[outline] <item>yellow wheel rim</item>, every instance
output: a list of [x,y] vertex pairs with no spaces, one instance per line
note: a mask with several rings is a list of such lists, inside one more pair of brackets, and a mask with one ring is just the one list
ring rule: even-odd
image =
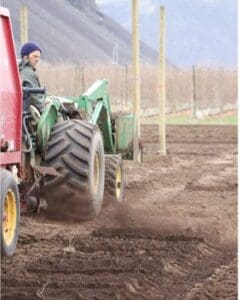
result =
[[96,194],[98,192],[99,180],[99,169],[100,171],[99,162],[99,158],[98,154],[96,154],[94,160],[94,190]]
[[2,223],[3,221],[2,231],[3,229],[3,238],[7,246],[8,246],[13,242],[15,234],[16,229],[17,215],[17,211],[16,200],[15,195],[11,189],[9,189],[6,195],[4,203],[3,218]]
[[121,168],[119,165],[118,168],[116,170],[116,198],[119,199],[121,194],[121,190],[122,178],[122,173]]

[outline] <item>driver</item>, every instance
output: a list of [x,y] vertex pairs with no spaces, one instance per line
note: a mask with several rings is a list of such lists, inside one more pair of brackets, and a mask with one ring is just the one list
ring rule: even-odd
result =
[[[39,46],[35,43],[33,42],[27,42],[22,46],[20,54],[21,54],[21,61],[19,64],[19,69],[22,81],[22,86],[25,87],[33,88],[37,88],[41,87],[40,84],[38,76],[36,72],[36,66],[38,63],[40,59],[41,55],[41,50]],[[30,104],[34,106],[42,113],[43,111],[44,96],[39,94],[31,94],[30,97]]]

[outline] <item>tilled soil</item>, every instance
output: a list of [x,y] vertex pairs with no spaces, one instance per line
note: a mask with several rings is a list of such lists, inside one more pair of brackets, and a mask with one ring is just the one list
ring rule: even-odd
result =
[[125,162],[125,203],[120,206],[112,204],[105,205],[97,220],[81,223],[56,222],[41,215],[22,216],[20,237],[16,254],[12,259],[2,259],[1,295],[3,299],[187,299],[237,299],[237,144],[237,128],[230,126],[168,126],[167,131],[167,157],[158,156],[158,131],[157,126],[142,126],[142,133],[144,144],[144,160],[142,165],[132,162]]

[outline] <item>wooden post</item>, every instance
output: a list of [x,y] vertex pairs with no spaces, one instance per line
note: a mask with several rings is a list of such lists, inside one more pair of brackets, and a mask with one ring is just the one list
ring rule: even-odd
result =
[[124,92],[125,90],[124,98],[125,108],[127,108],[128,104],[128,65],[125,65],[124,72],[125,76],[124,77],[124,85],[125,89]]
[[133,92],[134,110],[136,121],[136,131],[134,143],[134,160],[140,162],[141,160],[141,155],[139,147],[140,129],[140,67],[139,34],[139,23],[138,19],[139,11],[139,5],[138,0],[132,0],[132,55],[133,77]]
[[121,74],[121,81],[120,96],[121,112],[124,112],[125,104],[125,66],[119,66],[119,67]]
[[177,72],[179,71],[175,70],[173,71],[171,72],[173,72],[174,80],[173,80],[174,82],[173,87],[174,85],[173,90],[174,88],[174,94],[173,98],[174,96],[173,103],[173,112],[176,113],[177,111],[177,99],[178,95],[177,91],[178,83],[178,74]]
[[197,117],[197,107],[196,90],[196,73],[195,66],[193,66],[192,69],[192,78],[193,86],[193,90],[192,105],[191,104],[192,108],[191,107],[192,114],[192,118],[196,119]]
[[165,66],[165,29],[166,25],[165,14],[165,9],[162,5],[160,8],[160,39],[159,60],[159,146],[160,146],[159,150],[159,154],[162,155],[166,155],[166,115],[165,111],[166,109],[165,105],[166,101],[166,78],[165,73],[166,75]]
[[22,45],[28,41],[28,9],[26,5],[21,5],[20,10],[20,41]]
[[82,78],[81,76],[82,82],[82,93],[86,92],[85,91],[85,70],[84,66],[82,66],[81,71]]
[[223,68],[221,67],[218,71],[218,81],[217,86],[219,91],[220,89],[220,93],[218,94],[219,100],[220,104],[219,102],[220,113],[223,113],[224,111],[224,105],[227,98],[226,99],[226,94],[224,77],[225,73]]
[[77,66],[75,66],[75,80],[74,95],[75,97],[79,96],[80,92],[80,68],[77,64]]

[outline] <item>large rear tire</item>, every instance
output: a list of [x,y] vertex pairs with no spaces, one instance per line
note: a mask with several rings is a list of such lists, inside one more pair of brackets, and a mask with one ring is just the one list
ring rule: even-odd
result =
[[78,220],[85,220],[94,218],[100,211],[102,206],[104,189],[104,182],[105,166],[103,142],[101,133],[97,126],[85,121],[75,120],[68,120],[63,122],[56,124],[51,133],[47,146],[45,163],[48,167],[52,167],[63,176],[61,177],[55,177],[48,174],[45,178],[45,197],[48,204],[47,213],[57,219]]
[[18,188],[17,184],[12,174],[8,171],[4,169],[0,169],[1,191],[1,249],[1,256],[6,256],[10,257],[14,254],[16,249],[19,231],[20,215],[20,200]]
[[124,199],[123,197],[124,189],[124,178],[123,161],[120,155],[105,155],[105,189],[104,194],[105,202],[107,203],[110,201],[108,200],[113,201],[116,203],[122,203]]

